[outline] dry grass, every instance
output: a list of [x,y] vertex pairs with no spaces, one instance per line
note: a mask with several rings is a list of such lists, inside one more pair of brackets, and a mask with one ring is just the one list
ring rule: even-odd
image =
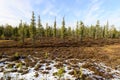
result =
[[117,52],[120,53],[120,44],[115,44],[113,45],[107,45],[103,47],[103,50],[111,54],[113,54]]
[[[103,40],[98,40],[92,41],[94,40],[87,41],[87,40],[82,43],[78,42],[75,42],[71,40],[67,42],[67,40],[63,42],[58,39],[55,41],[52,39],[42,39],[40,43],[40,41],[37,41],[37,48],[31,48],[31,44],[30,39],[29,39],[25,41],[25,48],[19,47],[21,46],[19,42],[14,41],[10,40],[0,40],[0,53],[9,56],[14,55],[15,52],[19,52],[21,56],[26,56],[30,55],[39,58],[40,61],[42,59],[41,63],[47,63],[44,59],[45,52],[51,53],[49,54],[49,59],[55,60],[62,62],[64,62],[64,60],[69,59],[75,58],[81,60],[85,59],[85,60],[89,59],[99,61],[105,62],[106,64],[114,66],[114,67],[120,64],[120,47],[119,40],[108,40],[108,42],[106,42]],[[37,62],[33,63],[33,61],[31,64],[31,60],[25,58],[26,66],[35,66],[33,65]],[[79,61],[71,61],[71,63],[75,63]],[[55,66],[61,66],[59,65],[61,64],[57,65]],[[67,45],[68,45],[68,47],[64,46]],[[59,58],[59,60],[55,59],[58,58]],[[49,46],[52,45],[53,47]]]

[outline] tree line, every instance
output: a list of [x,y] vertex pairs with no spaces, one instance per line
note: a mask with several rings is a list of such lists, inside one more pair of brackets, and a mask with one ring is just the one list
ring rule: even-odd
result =
[[2,24],[0,27],[0,39],[5,40],[3,39],[7,40],[6,39],[12,40],[13,38],[13,40],[18,39],[22,41],[24,43],[25,38],[31,38],[34,46],[35,40],[45,37],[54,38],[59,38],[63,39],[68,38],[73,38],[80,41],[83,41],[83,39],[88,39],[86,38],[95,39],[104,39],[113,38],[111,39],[116,38],[120,38],[120,31],[116,29],[114,25],[110,26],[108,22],[103,26],[101,26],[99,20],[96,22],[96,25],[87,26],[81,21],[77,21],[76,24],[76,28],[72,29],[71,27],[66,28],[64,16],[63,18],[61,26],[61,28],[58,28],[57,26],[56,17],[53,24],[53,26],[49,26],[48,22],[47,24],[46,22],[46,26],[43,26],[41,22],[40,16],[38,16],[38,20],[35,19],[35,15],[33,11],[32,13],[31,22],[30,24],[25,24],[27,23],[22,22],[22,20],[20,21],[19,26],[15,27],[12,26],[8,24],[4,26]]

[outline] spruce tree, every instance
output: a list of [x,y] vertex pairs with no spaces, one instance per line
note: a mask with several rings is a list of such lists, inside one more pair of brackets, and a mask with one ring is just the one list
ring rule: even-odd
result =
[[25,38],[29,38],[30,37],[29,26],[28,24],[24,23],[24,28],[25,34]]
[[48,23],[46,23],[45,35],[45,37],[48,37],[49,29]]
[[16,28],[13,28],[13,36],[16,37],[18,36],[18,27],[14,27]]
[[3,35],[4,31],[4,27],[2,26],[0,26],[0,37]]
[[76,38],[78,41],[80,33],[79,30],[80,32],[79,27],[79,22],[77,20],[76,29]]
[[33,46],[35,46],[35,42],[36,34],[36,29],[35,16],[33,11],[32,13],[32,17],[30,27],[30,37],[32,38],[32,42]]
[[53,37],[56,37],[56,18],[55,16],[54,26],[53,33]]
[[68,27],[68,29],[67,34],[70,39],[72,35],[72,32],[71,27]]
[[98,39],[100,34],[99,31],[100,23],[98,19],[95,27],[95,39]]
[[12,26],[7,24],[4,29],[4,35],[6,38],[7,39],[11,39],[13,35],[13,27]]
[[107,24],[105,26],[105,38],[107,39],[109,36],[109,30],[108,32],[109,28],[109,22],[107,20]]
[[65,37],[65,21],[63,16],[63,18],[61,30],[61,38],[64,39]]
[[84,25],[82,21],[80,23],[80,41],[82,42],[83,41],[84,33]]
[[43,29],[40,17],[40,14],[38,17],[38,35],[39,37],[43,37],[43,31],[44,33]]
[[25,35],[24,24],[22,23],[22,19],[19,25],[19,29],[20,41],[21,39],[23,46],[24,44]]

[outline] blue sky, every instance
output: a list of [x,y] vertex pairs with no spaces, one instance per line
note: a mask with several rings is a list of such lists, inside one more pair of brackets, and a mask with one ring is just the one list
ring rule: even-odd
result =
[[34,11],[35,13],[36,18],[37,20],[37,16],[40,14],[43,25],[47,22],[50,24],[48,25],[53,25],[54,19],[56,15],[58,27],[59,26],[61,25],[62,17],[65,16],[66,24],[68,26],[72,26],[73,28],[76,24],[77,19],[79,21],[83,20],[82,21],[87,25],[96,24],[96,22],[98,19],[103,26],[107,21],[108,20],[111,26],[113,24],[117,26],[118,29],[120,25],[120,0],[0,0],[0,25],[8,23],[12,25],[18,25],[21,19],[25,22],[29,23],[31,18],[31,12]]

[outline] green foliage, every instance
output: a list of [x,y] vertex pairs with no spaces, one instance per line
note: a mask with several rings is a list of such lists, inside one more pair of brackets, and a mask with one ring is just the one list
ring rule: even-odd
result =
[[16,28],[13,28],[13,36],[17,37],[19,35],[18,32],[18,27],[14,27]]
[[17,64],[16,67],[22,69],[22,63],[21,62]]
[[74,70],[74,76],[77,77],[77,72],[78,71]]
[[49,58],[48,57],[48,53],[46,51],[45,55],[45,59]]
[[32,17],[30,27],[30,36],[32,39],[33,47],[35,45],[35,41],[36,33],[36,29],[35,16],[33,11],[32,13]]
[[8,64],[7,67],[11,69],[13,68],[13,65],[12,64]]
[[[8,24],[4,25],[1,25],[0,28],[0,39],[4,39],[9,40],[7,39],[12,39],[14,40],[19,38],[24,45],[24,42],[25,38],[31,38],[32,40],[32,44],[35,45],[35,42],[36,38],[39,39],[46,37],[48,37],[55,38],[55,37],[64,39],[67,38],[75,38],[76,42],[77,40],[82,41],[85,39],[89,39],[87,38],[94,39],[107,39],[111,38],[112,39],[116,38],[120,38],[120,30],[116,29],[114,25],[110,26],[108,20],[106,24],[102,26],[101,27],[99,19],[96,23],[96,25],[87,26],[81,21],[77,21],[76,26],[76,28],[73,28],[65,25],[65,19],[63,16],[62,25],[59,29],[56,22],[56,17],[53,24],[54,25],[48,25],[48,24],[47,22],[45,26],[42,25],[41,20],[39,15],[38,17],[37,28],[36,25],[35,15],[33,11],[32,14],[31,23],[29,24],[24,23],[21,21],[19,25],[20,26],[12,26]],[[71,24],[70,26],[72,26]]]
[[14,55],[14,57],[18,58],[19,57],[19,53],[17,51]]
[[38,71],[37,73],[36,71],[34,76],[37,77],[39,76]]
[[82,71],[82,67],[80,67],[79,77],[82,78],[83,75]]
[[99,20],[98,20],[95,27],[95,39],[98,39],[99,37],[99,35],[100,31],[99,33],[100,24]]
[[54,26],[53,33],[53,37],[56,37],[57,33],[56,32],[56,19],[55,17]]
[[1,36],[1,40],[2,38],[4,41],[5,37],[3,33]]
[[64,39],[65,37],[65,32],[66,30],[65,25],[65,21],[63,16],[63,18],[61,30],[61,38]]
[[84,28],[85,30],[83,22],[81,20],[80,25],[80,41],[82,41],[84,36]]
[[22,23],[22,19],[21,22],[19,25],[19,31],[20,39],[22,42],[22,44],[24,44],[25,34],[25,24]]
[[29,26],[28,24],[24,23],[23,26],[23,30],[24,36],[25,38],[29,38],[30,37]]
[[82,79],[83,78],[82,67],[80,67],[79,71],[75,70],[74,71],[74,75],[77,79],[78,78]]
[[39,15],[38,17],[38,27],[37,32],[39,37],[43,37],[44,35],[44,28],[42,26],[41,20]]
[[107,38],[109,37],[109,24],[107,20],[107,24],[103,27],[105,27],[104,30],[104,37]]
[[4,35],[7,39],[11,39],[11,38],[13,34],[13,30],[12,26],[7,24],[5,28],[4,29]]
[[0,36],[2,36],[4,32],[4,27],[2,26],[0,26]]
[[79,22],[77,20],[76,31],[76,38],[79,38],[79,32],[80,34],[79,30],[80,32],[79,27]]
[[49,33],[48,35],[49,31],[49,27],[47,22],[46,25],[45,36],[48,37]]
[[18,52],[17,52],[10,58],[13,60],[19,60],[20,56]]
[[72,36],[72,32],[71,27],[68,27],[67,36],[70,37]]
[[56,74],[57,77],[58,75],[59,79],[60,80],[61,80],[61,79],[64,75],[65,68],[64,70],[64,68],[60,68]]

